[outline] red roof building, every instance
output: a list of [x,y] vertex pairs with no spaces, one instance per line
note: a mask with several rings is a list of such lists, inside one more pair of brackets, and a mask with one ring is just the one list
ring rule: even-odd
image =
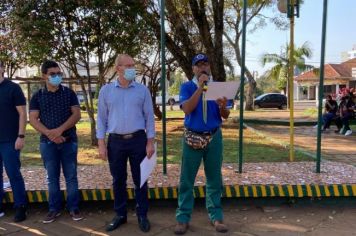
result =
[[[344,62],[340,64],[325,64],[324,71],[324,95],[333,94],[338,93],[340,89],[344,87],[351,88],[356,88],[356,58]],[[311,70],[303,73],[295,77],[294,80],[297,85],[296,94],[296,100],[314,100],[318,98],[319,74],[316,70]]]

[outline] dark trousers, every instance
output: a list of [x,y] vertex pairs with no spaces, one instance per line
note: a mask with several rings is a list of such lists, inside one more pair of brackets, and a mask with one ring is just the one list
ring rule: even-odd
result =
[[338,128],[339,129],[344,128],[344,131],[350,130],[349,121],[352,117],[352,114],[351,113],[347,113],[342,117],[338,117],[336,120],[336,124]]
[[323,125],[324,123],[323,129],[330,128],[330,126],[332,119],[333,119],[337,116],[335,115],[337,114],[328,112],[324,114],[323,115]]
[[114,210],[118,216],[127,216],[127,191],[126,187],[127,175],[127,160],[129,160],[133,180],[135,187],[136,213],[138,217],[146,217],[148,209],[148,192],[147,181],[140,189],[140,164],[146,155],[146,148],[147,138],[145,132],[143,131],[129,139],[124,139],[110,135],[108,141],[108,158],[111,174],[113,178],[114,202]]
[[24,180],[20,171],[21,164],[20,161],[20,151],[15,149],[15,142],[0,142],[0,200],[0,208],[2,207],[3,195],[4,195],[3,186],[3,165],[5,168],[5,170],[9,179],[14,197],[14,204],[15,208],[27,204],[27,198],[25,189]]

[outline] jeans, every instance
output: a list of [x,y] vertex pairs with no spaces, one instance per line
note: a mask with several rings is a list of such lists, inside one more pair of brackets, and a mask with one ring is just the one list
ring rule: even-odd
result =
[[21,164],[20,159],[20,151],[15,149],[15,142],[0,142],[0,200],[0,208],[3,200],[4,193],[3,188],[3,166],[5,166],[5,170],[9,178],[14,197],[14,204],[15,208],[27,204],[27,199],[24,182],[22,175],[20,171]]
[[323,117],[323,122],[324,126],[323,129],[330,128],[330,126],[332,119],[336,117],[336,115],[337,114],[333,113],[328,112],[328,113],[323,114],[322,119]]
[[148,191],[147,182],[143,184],[142,188],[140,188],[140,164],[146,155],[146,148],[147,140],[145,132],[143,131],[138,135],[130,139],[119,139],[109,135],[108,144],[108,160],[111,174],[113,178],[114,202],[114,209],[117,215],[127,217],[127,191],[126,187],[127,173],[127,160],[129,160],[133,180],[135,187],[136,213],[137,217],[147,217],[148,205]]
[[67,199],[67,210],[72,211],[78,210],[79,200],[79,195],[77,175],[77,156],[78,146],[76,142],[68,142],[60,144],[56,144],[52,142],[40,142],[40,150],[44,165],[47,172],[47,177],[49,196],[49,211],[60,211],[62,207],[62,194],[60,188],[60,170],[62,165],[63,172],[65,179],[66,183]]

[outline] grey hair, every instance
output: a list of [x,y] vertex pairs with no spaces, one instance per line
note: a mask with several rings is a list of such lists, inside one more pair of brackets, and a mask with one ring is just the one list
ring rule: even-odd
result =
[[121,62],[123,58],[128,58],[126,57],[131,58],[132,58],[130,55],[126,54],[120,54],[116,57],[115,64],[115,68],[117,68]]

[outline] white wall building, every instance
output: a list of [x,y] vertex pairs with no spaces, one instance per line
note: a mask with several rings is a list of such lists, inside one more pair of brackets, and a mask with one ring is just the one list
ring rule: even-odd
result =
[[346,52],[342,52],[341,54],[341,58],[342,62],[352,59],[356,58],[356,44],[354,44],[352,48],[352,50]]

